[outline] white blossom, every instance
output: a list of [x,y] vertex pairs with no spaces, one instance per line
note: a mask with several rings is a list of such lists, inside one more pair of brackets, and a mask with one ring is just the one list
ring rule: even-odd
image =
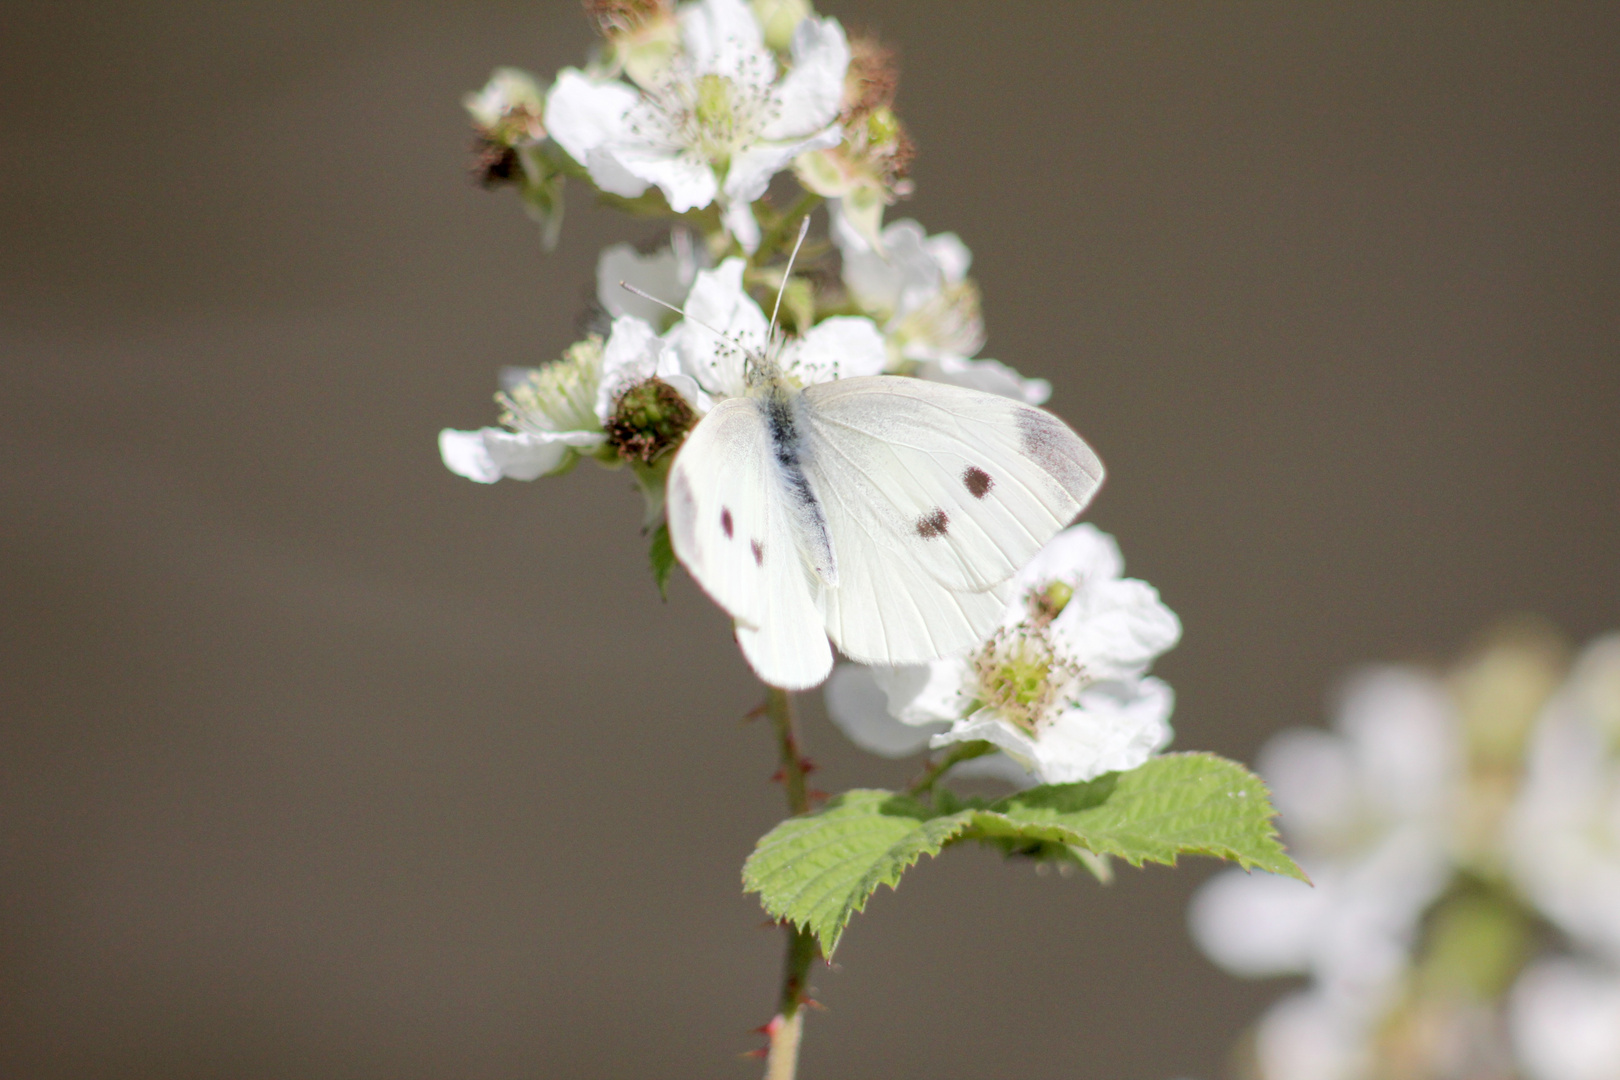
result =
[[1261,1080],[1361,1080],[1371,1057],[1371,1027],[1364,1013],[1317,990],[1293,994],[1274,1004],[1260,1020],[1255,1035],[1255,1058]]
[[1015,370],[993,359],[972,359],[985,342],[978,289],[967,276],[972,253],[954,232],[929,236],[918,222],[906,218],[887,225],[881,233],[881,247],[870,243],[837,203],[832,205],[832,234],[841,251],[843,282],[857,304],[885,327],[890,369],[1042,405],[1050,396],[1051,386],[1046,380],[1022,378]]
[[[670,244],[645,255],[629,244],[621,243],[606,247],[597,258],[597,299],[611,317],[632,315],[655,327],[667,325],[679,315],[669,310],[682,308],[698,271],[707,265],[707,253],[701,244],[694,244],[690,233],[681,227],[672,231]],[[655,298],[651,300],[628,289],[627,284]]]
[[476,124],[486,131],[507,136],[503,141],[534,140],[545,136],[541,121],[546,95],[533,77],[520,69],[504,67],[495,70],[486,85],[480,91],[463,96],[463,104]]
[[1510,994],[1510,1028],[1514,1051],[1529,1080],[1614,1080],[1620,1076],[1620,973],[1612,968],[1569,959],[1550,959],[1535,963],[1521,975]]
[[1333,732],[1297,728],[1274,735],[1260,754],[1258,768],[1271,787],[1289,849],[1316,886],[1238,871],[1218,874],[1199,890],[1188,913],[1193,936],[1205,953],[1228,970],[1245,976],[1311,973],[1328,991],[1358,999],[1370,1010],[1387,999],[1405,969],[1422,914],[1450,878],[1450,846],[1462,778],[1461,726],[1439,681],[1414,669],[1390,667],[1369,670],[1350,681],[1342,695]]
[[1144,674],[1155,658],[1179,640],[1180,624],[1147,583],[1123,578],[1123,562],[1112,538],[1084,523],[1059,534],[1025,567],[1006,590],[1011,599],[998,631],[974,652],[924,665],[841,669],[830,686],[827,705],[835,721],[861,746],[896,756],[921,749],[921,742],[894,729],[903,724],[928,735],[932,748],[976,740],[989,741],[1044,784],[1089,780],[1105,772],[1135,768],[1169,740],[1173,694],[1166,684]]
[[837,20],[805,17],[793,28],[790,65],[784,74],[763,39],[760,25],[742,0],[699,0],[679,10],[681,47],[649,87],[639,89],[616,79],[594,77],[574,69],[562,70],[546,102],[545,124],[553,139],[588,171],[599,189],[631,199],[656,185],[674,212],[683,213],[719,203],[723,225],[746,251],[756,250],[761,235],[750,204],[764,194],[771,178],[804,151],[838,145],[843,136],[836,122],[850,50]]
[[840,315],[820,321],[801,337],[778,343],[770,340],[770,320],[744,288],[745,260],[733,257],[712,270],[700,271],[685,303],[686,318],[670,329],[666,338],[681,367],[708,396],[716,400],[748,393],[747,365],[751,356],[771,355],[789,381],[801,387],[845,377],[881,373],[885,357],[881,331],[867,318]]
[[1566,684],[1547,702],[1533,737],[1525,781],[1509,824],[1509,861],[1519,887],[1555,924],[1582,944],[1606,954],[1613,963],[1620,964],[1620,633],[1594,641],[1576,661]]
[[630,385],[655,377],[669,383],[700,413],[708,403],[695,381],[681,371],[676,356],[648,323],[627,314],[615,320],[605,345],[595,337],[574,345],[564,358],[535,369],[514,369],[505,375],[506,388],[497,398],[504,408],[502,428],[488,427],[477,431],[445,430],[440,433],[441,457],[449,470],[477,482],[492,483],[502,478],[528,480],[568,469],[582,453],[611,459],[606,428],[618,397]]

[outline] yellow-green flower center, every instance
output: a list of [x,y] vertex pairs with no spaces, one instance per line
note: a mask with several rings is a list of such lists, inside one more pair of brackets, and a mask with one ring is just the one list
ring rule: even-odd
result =
[[980,704],[995,711],[999,717],[1035,734],[1039,723],[1072,679],[1072,671],[1057,657],[1045,634],[1024,632],[1020,630],[998,632],[973,660]]
[[504,408],[502,422],[519,431],[595,431],[601,427],[595,413],[595,400],[601,372],[602,340],[593,335],[570,347],[561,359],[547,364],[532,372],[521,382],[495,398]]

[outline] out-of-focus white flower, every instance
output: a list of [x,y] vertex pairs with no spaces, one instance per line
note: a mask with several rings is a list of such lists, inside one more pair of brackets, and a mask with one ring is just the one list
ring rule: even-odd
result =
[[842,29],[836,19],[804,18],[794,28],[790,66],[784,75],[763,40],[760,26],[742,0],[701,0],[678,11],[681,48],[640,90],[624,82],[564,69],[548,97],[544,119],[551,137],[588,170],[599,189],[631,199],[656,185],[677,214],[719,203],[725,227],[747,252],[756,249],[761,235],[750,204],[764,194],[771,178],[804,151],[837,145],[843,136],[836,121],[850,52]]
[[966,277],[972,254],[954,232],[928,236],[920,224],[910,218],[894,222],[883,228],[881,249],[871,245],[853,229],[841,210],[832,214],[832,234],[842,253],[842,276],[853,300],[884,325],[895,361],[934,359],[945,355],[971,357],[983,345],[984,333],[977,289]]
[[1463,775],[1460,727],[1441,683],[1414,669],[1390,667],[1366,671],[1346,685],[1336,719],[1337,734],[1304,728],[1279,733],[1261,752],[1257,768],[1270,785],[1291,852],[1316,886],[1237,872],[1216,874],[1196,895],[1188,913],[1193,936],[1205,953],[1228,970],[1247,976],[1311,972],[1327,990],[1370,1002],[1384,1002],[1404,971],[1421,916],[1451,877],[1450,838]]
[[856,303],[884,326],[889,353],[889,369],[1042,405],[1050,397],[1051,385],[1043,379],[1026,379],[1006,365],[991,359],[970,359],[985,343],[978,288],[967,276],[972,254],[953,232],[928,236],[918,223],[907,218],[884,227],[881,247],[870,245],[836,204],[832,212],[832,233],[842,253],[843,281]]
[[[622,243],[609,246],[599,254],[597,269],[597,300],[612,317],[632,315],[655,327],[666,326],[680,316],[669,308],[681,308],[693,283],[696,273],[707,265],[707,251],[700,245],[695,245],[689,232],[678,227],[672,232],[670,245],[644,255],[629,244]],[[626,284],[655,298],[650,300],[627,289]]]
[[1256,1034],[1256,1063],[1262,1080],[1353,1080],[1365,1075],[1370,1056],[1370,1030],[1364,1014],[1319,991],[1297,993],[1276,1003],[1261,1019]]
[[828,697],[829,713],[854,741],[874,751],[898,756],[922,749],[920,738],[905,738],[899,724],[930,734],[931,747],[981,740],[990,742],[1046,784],[1089,780],[1105,772],[1135,768],[1169,740],[1173,694],[1167,685],[1144,674],[1155,658],[1179,640],[1180,624],[1147,583],[1123,578],[1123,563],[1113,539],[1087,523],[1058,534],[1015,579],[1007,593],[1013,598],[995,635],[974,653],[921,665],[864,669],[851,665],[837,673]]
[[1593,641],[1577,660],[1566,683],[1547,704],[1533,736],[1526,778],[1509,826],[1509,862],[1519,888],[1549,918],[1582,944],[1603,951],[1613,963],[1620,964],[1620,633]]
[[1615,1080],[1620,1077],[1620,972],[1567,958],[1540,961],[1522,974],[1510,995],[1510,1023],[1514,1050],[1529,1080]]
[[465,95],[462,102],[476,125],[491,138],[508,145],[544,138],[545,132],[542,121],[545,104],[545,93],[533,76],[519,69],[503,67],[495,70],[487,84],[478,92]]
[[504,409],[501,419],[505,428],[488,427],[477,431],[443,430],[440,435],[441,457],[449,470],[477,482],[492,483],[502,478],[528,480],[566,470],[584,453],[610,463],[615,456],[608,431],[621,395],[631,386],[655,378],[672,386],[698,414],[709,404],[694,380],[681,371],[676,356],[645,322],[628,314],[615,320],[606,344],[594,336],[570,348],[564,358],[536,369],[514,369],[505,374],[506,389],[496,397]]
[[[667,339],[682,368],[708,396],[716,400],[748,393],[747,364],[749,355],[769,355],[778,346],[769,340],[770,320],[743,288],[745,260],[732,257],[713,270],[700,271],[685,303],[686,318],[669,331]],[[885,356],[881,331],[868,318],[839,316],[822,320],[802,336],[782,343],[775,359],[785,377],[801,387],[845,377],[876,374],[882,371]]]
[[1050,397],[1052,389],[1050,382],[1044,379],[1023,377],[1014,369],[994,359],[971,359],[952,355],[920,361],[914,373],[917,377],[996,394],[1036,405],[1044,404]]

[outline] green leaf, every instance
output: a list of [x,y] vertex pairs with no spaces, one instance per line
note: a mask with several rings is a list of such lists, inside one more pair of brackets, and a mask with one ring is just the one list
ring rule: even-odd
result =
[[848,923],[881,884],[895,887],[905,869],[955,841],[976,840],[1010,853],[1077,861],[1081,851],[1102,859],[1080,859],[1101,878],[1109,855],[1137,866],[1149,861],[1173,865],[1180,854],[1208,855],[1304,880],[1304,875],[1283,850],[1271,821],[1275,814],[1263,783],[1239,764],[1208,754],[1178,754],[1155,758],[1138,769],[1084,783],[1038,787],[986,806],[941,792],[935,806],[882,790],[855,790],[838,797],[818,811],[784,821],[761,840],[743,868],[745,891],[758,893],[768,913],[812,931],[829,957]]
[[974,815],[973,838],[1009,838],[1024,841],[1043,840],[1072,844],[1099,855],[1117,856],[1135,867],[1150,862],[1174,865],[1179,854],[1208,855],[1306,881],[1304,874],[1284,851],[1273,824],[1275,813],[1264,784],[1243,766],[1209,753],[1162,755],[1129,772],[1109,774],[1087,783],[1042,786],[1007,798]]
[[904,870],[924,855],[936,855],[945,843],[965,829],[973,810],[937,817],[929,807],[909,798],[882,790],[856,789],[835,798],[818,811],[783,821],[761,840],[743,869],[745,891],[759,893],[765,910],[780,919],[789,919],[817,936],[824,954],[830,957],[846,924],[880,885],[895,886]]
[[654,578],[662,598],[667,601],[667,585],[676,562],[667,522],[661,522],[651,535],[649,559]]

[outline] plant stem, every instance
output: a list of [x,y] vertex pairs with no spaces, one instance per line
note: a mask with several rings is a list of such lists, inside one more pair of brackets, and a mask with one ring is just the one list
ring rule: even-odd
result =
[[[806,1003],[809,968],[817,953],[814,936],[790,923],[783,923],[787,941],[778,1014],[766,1028],[770,1041],[764,1080],[795,1080],[803,1024],[803,1007]],[[806,763],[799,748],[791,701],[787,691],[768,687],[766,711],[774,726],[779,749],[780,773],[790,813],[797,816],[810,810]]]
[[907,794],[915,797],[930,794],[936,782],[947,772],[959,763],[994,752],[997,748],[987,741],[972,741],[955,745],[950,751],[928,766],[921,776],[908,787]]
[[780,247],[785,247],[788,238],[795,236],[799,219],[810,213],[823,201],[823,197],[813,192],[805,191],[794,203],[784,210],[766,234],[757,250],[753,264],[758,266]]

